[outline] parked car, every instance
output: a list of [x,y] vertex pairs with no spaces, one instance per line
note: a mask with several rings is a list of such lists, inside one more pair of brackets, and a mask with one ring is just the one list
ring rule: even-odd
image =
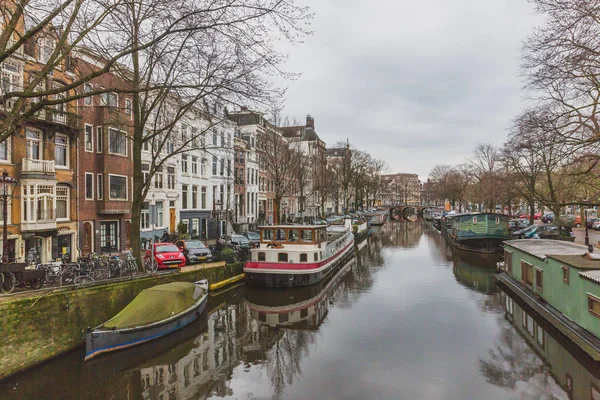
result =
[[[557,239],[561,238],[561,234],[557,226],[553,225],[532,225],[527,228],[513,233],[513,237],[521,239]],[[564,237],[572,237],[573,235],[570,228],[562,227]]]
[[258,248],[260,244],[260,234],[257,232],[249,231],[244,234],[245,237],[249,240],[250,244],[253,248]]
[[592,228],[594,230],[600,230],[600,219],[595,219],[597,220],[593,223]]
[[588,218],[586,222],[586,225],[588,229],[592,229],[593,225],[598,219],[599,218]]
[[534,215],[534,219],[537,220],[542,218],[542,213],[540,212],[536,212]]
[[528,227],[530,224],[528,219],[513,219],[509,221],[509,229],[511,232],[519,230],[521,230]]
[[198,240],[180,240],[176,242],[177,247],[183,252],[186,260],[186,264],[191,264],[205,262],[210,262],[213,260],[213,256],[210,250],[205,245],[202,241]]
[[549,223],[553,222],[554,218],[554,214],[553,213],[550,213],[543,215],[541,220],[542,220],[543,223]]
[[186,265],[186,259],[183,253],[175,244],[166,242],[167,243],[155,243],[151,249],[146,250],[145,259],[143,260],[150,263],[153,257],[159,270],[160,269],[177,268]]
[[223,238],[227,245],[228,245],[235,248],[248,249],[250,248],[250,242],[247,237],[246,237],[242,235],[235,234],[231,235],[225,235]]

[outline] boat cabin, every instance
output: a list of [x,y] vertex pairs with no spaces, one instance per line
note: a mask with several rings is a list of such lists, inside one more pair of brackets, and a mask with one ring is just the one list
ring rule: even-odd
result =
[[325,256],[326,244],[331,234],[327,229],[327,225],[286,225],[284,226],[268,226],[260,227],[260,243],[259,248],[251,250],[252,257],[252,261],[257,262],[280,263],[312,263],[321,261]]
[[326,226],[313,226],[294,225],[290,226],[272,226],[260,227],[260,243],[267,245],[285,244],[302,245],[317,245],[326,241],[327,237]]

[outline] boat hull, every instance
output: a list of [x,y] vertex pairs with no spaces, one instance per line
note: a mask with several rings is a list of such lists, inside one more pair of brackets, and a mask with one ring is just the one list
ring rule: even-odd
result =
[[244,270],[245,279],[248,284],[259,287],[272,288],[286,288],[306,286],[312,285],[321,281],[326,278],[334,271],[354,255],[354,240],[338,253],[323,263],[315,265],[315,268],[295,269],[295,267],[308,267],[304,264],[295,264],[291,263],[287,265],[285,270],[274,270],[274,269],[258,271],[254,268],[245,267]]
[[508,238],[481,238],[459,239],[452,237],[452,235],[447,235],[453,246],[463,251],[487,254],[502,253],[503,250],[502,245],[505,240],[508,240]]
[[106,330],[100,329],[88,332],[86,335],[86,351],[85,360],[88,360],[101,354],[116,351],[138,345],[152,340],[157,339],[182,328],[195,320],[205,311],[208,295],[205,294],[202,300],[193,308],[176,318],[161,324],[153,324],[146,328],[127,329],[117,330]]
[[365,240],[369,235],[371,233],[371,229],[369,228],[367,228],[363,230],[363,231],[355,233],[354,236],[354,240],[355,244],[358,244]]

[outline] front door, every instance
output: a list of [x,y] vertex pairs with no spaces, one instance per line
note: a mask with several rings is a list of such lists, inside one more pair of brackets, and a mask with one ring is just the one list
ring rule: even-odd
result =
[[101,222],[100,231],[101,253],[117,253],[119,250],[119,245],[118,222],[116,221],[112,221],[108,222]]
[[174,208],[170,208],[170,233],[172,233],[176,232],[176,227],[175,223],[176,219],[176,209]]

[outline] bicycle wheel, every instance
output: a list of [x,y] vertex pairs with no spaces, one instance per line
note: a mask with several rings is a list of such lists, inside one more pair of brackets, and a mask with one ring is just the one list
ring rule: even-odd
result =
[[108,280],[110,277],[110,272],[108,268],[104,266],[94,266],[91,270],[89,274],[95,281]]
[[62,285],[74,283],[73,282],[76,276],[76,272],[73,266],[67,265],[63,265],[61,269]]
[[16,281],[16,279],[13,273],[9,272],[3,272],[4,280],[1,287],[0,288],[0,292],[5,293],[9,293],[13,291],[15,287]]
[[76,285],[82,285],[94,282],[94,280],[91,276],[87,275],[81,275],[76,277],[75,276],[73,283]]
[[40,264],[37,268],[42,269],[45,271],[44,282],[48,285],[52,285],[57,280],[59,276],[59,272],[49,265]]
[[44,283],[44,279],[40,278],[36,278],[28,281],[28,286],[32,289],[38,289],[42,288]]
[[153,275],[154,274],[157,272],[157,264],[152,262],[153,261],[149,258],[145,260],[145,268],[146,272]]

